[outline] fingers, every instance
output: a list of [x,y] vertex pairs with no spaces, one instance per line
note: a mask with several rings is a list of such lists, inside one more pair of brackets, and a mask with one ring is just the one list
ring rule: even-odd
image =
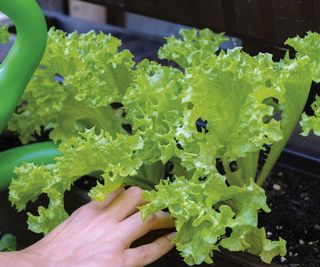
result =
[[137,207],[142,205],[146,202],[142,199],[142,189],[141,189],[137,187],[131,187],[117,197],[107,208],[106,213],[109,217],[113,218],[118,221],[121,221],[138,211]]
[[134,262],[136,267],[137,266],[144,266],[152,263],[160,258],[170,251],[174,246],[172,242],[173,237],[174,239],[175,233],[171,233],[160,238],[149,244],[141,246],[136,248],[128,249],[126,251],[126,255],[129,262]]
[[126,242],[125,247],[129,247],[132,242],[138,239],[143,236],[151,230],[175,228],[175,221],[171,217],[169,213],[162,211],[152,215],[143,222],[141,216],[141,212],[137,212],[129,217],[125,220],[121,222],[119,226],[125,238]]

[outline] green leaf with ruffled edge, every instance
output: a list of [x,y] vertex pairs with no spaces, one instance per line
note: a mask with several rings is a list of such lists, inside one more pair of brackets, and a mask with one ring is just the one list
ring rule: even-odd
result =
[[26,208],[26,204],[30,201],[35,202],[38,198],[38,196],[42,193],[45,188],[49,188],[53,184],[61,182],[59,178],[53,175],[53,171],[55,167],[53,164],[44,166],[37,166],[32,163],[27,163],[15,168],[14,172],[19,177],[13,178],[13,179],[9,187],[9,199],[14,206],[20,211]]
[[252,254],[260,256],[263,261],[267,263],[271,263],[272,259],[277,255],[284,256],[286,253],[286,241],[280,238],[279,241],[273,241],[266,239],[266,233],[264,228],[259,228],[248,225],[241,225],[234,228],[232,232],[230,237],[224,238],[220,243],[222,247],[227,249],[231,251],[246,251]]
[[[235,160],[240,157],[244,157],[250,152],[254,152],[261,149],[264,143],[271,143],[281,140],[282,136],[279,123],[274,120],[267,122],[263,119],[273,116],[274,107],[265,103],[264,101],[273,97],[277,99],[281,102],[283,99],[282,92],[275,82],[276,78],[273,68],[273,63],[270,56],[266,55],[262,55],[255,57],[251,57],[243,52],[239,49],[230,50],[226,53],[222,52],[217,56],[213,56],[198,66],[187,69],[186,74],[188,90],[184,92],[183,102],[186,103],[184,129],[189,133],[198,135],[195,123],[199,118],[207,121],[207,127],[208,133],[202,136],[208,143],[210,138],[216,139],[220,146],[216,156],[223,159]],[[271,86],[265,86],[269,82]]]
[[49,136],[56,142],[72,136],[85,129],[95,127],[98,133],[101,129],[109,131],[113,136],[122,131],[121,122],[121,115],[110,107],[111,103],[120,101],[131,81],[133,62],[131,53],[127,50],[119,52],[121,41],[111,35],[97,34],[92,31],[85,34],[72,33],[68,35],[62,31],[51,29],[45,54],[38,69],[32,78],[22,98],[21,104],[9,123],[8,129],[19,132],[23,144],[33,139],[32,134],[41,132],[41,125],[46,129],[54,129]]
[[[276,64],[272,60],[271,55],[263,54],[252,57],[237,48],[232,50],[208,57],[204,61],[185,70],[186,74],[186,90],[182,91],[184,108],[184,122],[183,127],[177,130],[176,138],[183,147],[178,153],[185,167],[189,170],[193,169],[202,170],[204,176],[214,170],[217,159],[221,159],[227,172],[229,181],[233,184],[241,185],[248,182],[250,178],[255,178],[255,174],[258,155],[264,144],[272,144],[282,139],[282,133],[279,122],[274,119],[277,107],[276,100],[280,106],[284,100],[284,92],[281,86],[281,81],[278,77],[280,73],[275,70]],[[238,161],[240,169],[235,179],[229,170],[229,162],[240,160],[245,163],[241,165]],[[198,118],[206,122],[206,130],[198,131],[196,124]]]
[[10,191],[9,196],[11,202],[19,211],[25,209],[27,202],[37,200],[42,193],[46,193],[49,199],[49,208],[39,207],[37,216],[29,213],[28,225],[31,230],[38,233],[42,232],[46,234],[61,222],[67,218],[67,214],[64,209],[64,195],[65,191],[70,190],[73,183],[79,178],[85,175],[96,175],[100,180],[104,180],[104,186],[100,183],[90,191],[90,195],[94,200],[103,201],[107,194],[117,189],[125,183],[125,178],[136,175],[138,170],[143,163],[141,159],[136,156],[136,151],[142,149],[143,145],[142,139],[138,136],[127,136],[120,134],[115,138],[106,132],[101,131],[100,135],[97,135],[94,128],[81,133],[77,136],[66,140],[61,144],[59,148],[63,156],[56,158],[56,164],[41,166],[36,166],[30,163],[27,163],[15,169],[16,177],[9,186]]
[[297,57],[300,58],[306,56],[312,60],[314,64],[314,67],[309,69],[310,72],[312,76],[312,79],[317,82],[320,82],[320,35],[319,33],[308,31],[310,32],[307,32],[306,36],[302,37],[297,36],[293,38],[290,38],[286,40],[285,44],[290,46],[294,48],[297,52]]
[[43,193],[47,194],[49,199],[49,204],[48,208],[40,206],[38,209],[38,215],[33,215],[28,212],[28,221],[29,229],[37,233],[42,233],[46,234],[67,218],[68,216],[64,208],[64,191],[70,189],[71,184],[65,180],[61,179],[61,176],[56,172],[54,164],[43,166],[36,166],[31,163],[26,163],[14,170],[18,178],[14,178],[9,187],[9,199],[14,206],[20,211],[26,208],[26,204],[30,201],[35,201]]
[[53,229],[66,219],[68,218],[68,215],[64,208],[64,198],[63,193],[59,192],[59,191],[52,188],[46,188],[43,192],[47,194],[49,199],[49,204],[47,208],[40,206],[38,209],[38,215],[34,215],[28,212],[28,219],[27,221],[29,229],[36,233],[42,233],[47,234]]
[[120,134],[115,138],[106,132],[102,131],[99,135],[95,134],[95,128],[91,129],[79,134],[79,136],[71,138],[62,143],[59,148],[63,155],[63,156],[57,159],[57,168],[62,176],[69,177],[77,177],[99,171],[109,172],[113,174],[117,174],[124,177],[136,174],[135,170],[141,166],[142,162],[140,158],[134,156],[133,153],[143,147],[142,139],[138,136],[128,136]]
[[218,51],[220,45],[228,40],[223,33],[217,34],[208,29],[199,30],[193,29],[181,29],[179,32],[180,38],[173,36],[166,38],[166,44],[158,51],[159,58],[171,60],[175,62],[184,68],[199,64],[209,56],[210,56]]
[[168,67],[164,67],[154,62],[150,62],[146,59],[137,66],[132,84],[128,89],[124,97],[123,103],[125,107],[126,117],[127,121],[132,125],[133,134],[140,135],[144,142],[143,156],[145,163],[154,163],[160,160],[165,163],[174,156],[176,148],[175,133],[175,129],[181,125],[182,121],[181,91],[183,87],[182,83],[183,75],[179,70]]
[[[258,218],[257,214],[260,209],[269,212],[263,189],[259,187],[251,180],[249,185],[241,187],[235,186],[227,186],[225,177],[216,173],[210,175],[202,182],[196,179],[188,180],[183,177],[176,178],[174,182],[164,181],[157,185],[155,190],[149,191],[145,191],[143,195],[146,200],[150,202],[140,208],[143,219],[156,212],[167,208],[172,216],[176,221],[177,234],[174,241],[183,258],[188,265],[199,264],[203,262],[212,263],[212,250],[218,250],[220,245],[228,246],[229,240],[225,241],[226,228],[231,228],[236,234],[239,227],[246,227],[252,229],[253,233],[256,233],[257,229]],[[248,251],[256,255],[260,255],[263,260],[268,261],[280,251],[282,255],[285,250],[285,244],[281,241],[270,241],[266,239],[265,233],[260,233],[249,240],[245,246],[235,246],[230,248],[237,251]],[[265,244],[262,246],[257,247],[257,244]]]
[[[296,83],[296,87],[291,89],[287,97],[287,105],[289,110],[288,114],[295,114],[295,122],[300,119],[300,115],[305,104],[310,90],[311,80],[318,82],[320,81],[320,33],[309,32],[302,38],[298,36],[294,38],[289,38],[285,44],[289,45],[297,51],[297,59],[294,63],[302,67],[291,66],[297,69],[294,73],[289,72],[290,76],[287,80],[291,81],[291,86]],[[320,102],[319,97],[317,95],[315,103],[312,104],[312,108],[315,112],[314,116],[308,117],[303,113],[302,120],[300,123],[303,128],[303,132],[302,135],[307,135],[313,129],[315,134],[320,135],[320,123],[318,117],[320,117]]]
[[309,135],[309,134],[312,130],[314,134],[320,136],[320,96],[316,96],[316,100],[315,101],[311,106],[314,112],[314,114],[313,116],[309,116],[304,113],[302,116],[302,121],[301,119],[300,124],[301,126],[303,131],[302,135],[305,136]]
[[[298,52],[297,55],[298,58],[304,57],[308,57],[313,63],[315,67],[311,68],[312,77],[315,82],[320,82],[320,33],[311,32],[309,31],[306,36],[302,38],[298,36],[297,37],[288,39],[286,43],[294,48]],[[316,101],[312,104],[312,108],[314,112],[314,116],[308,116],[304,113],[300,122],[301,128],[302,126],[303,131],[302,135],[304,136],[308,135],[310,131],[314,130],[313,131],[316,135],[320,135],[320,97],[316,95]]]

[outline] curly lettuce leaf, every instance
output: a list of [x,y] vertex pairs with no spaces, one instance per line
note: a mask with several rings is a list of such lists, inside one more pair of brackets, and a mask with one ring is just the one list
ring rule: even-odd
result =
[[74,137],[67,140],[60,145],[60,150],[64,156],[56,158],[56,164],[41,166],[36,166],[31,163],[26,163],[14,170],[18,178],[14,178],[9,188],[10,190],[9,197],[11,202],[16,207],[18,211],[25,209],[26,205],[29,201],[35,201],[43,193],[47,194],[49,201],[49,207],[38,207],[38,215],[28,214],[28,224],[30,229],[35,232],[46,234],[68,217],[64,209],[64,192],[71,189],[72,184],[79,178],[85,175],[92,175],[99,174],[100,183],[90,191],[90,195],[92,199],[100,201],[104,200],[106,195],[124,184],[126,177],[135,175],[142,164],[142,160],[135,155],[136,151],[142,148],[143,144],[141,138],[137,136],[127,136],[120,134],[113,139],[111,135],[102,131],[98,136],[95,132],[94,128],[81,133],[78,137]]
[[[280,72],[279,79],[282,80],[282,87],[285,93],[284,96],[284,101],[281,106],[281,114],[280,121],[283,134],[283,139],[273,145],[261,172],[257,184],[262,185],[281,153],[298,124],[307,101],[313,79],[316,79],[313,72],[314,66],[314,61],[307,56],[300,56],[299,55],[294,59],[289,59],[288,55],[277,64],[277,68]],[[309,46],[308,39],[303,45]],[[290,38],[287,42],[289,43]]]
[[[266,143],[271,143],[281,140],[282,136],[279,123],[273,119],[267,122],[263,119],[273,116],[274,107],[263,102],[269,98],[275,98],[282,102],[283,99],[282,92],[276,83],[266,86],[270,81],[275,81],[275,76],[273,72],[273,63],[268,55],[262,55],[255,57],[251,57],[244,53],[239,49],[230,50],[226,53],[222,52],[218,56],[209,58],[202,64],[188,69],[186,71],[187,84],[189,85],[188,90],[184,92],[183,102],[187,104],[185,112],[185,123],[184,127],[190,132],[196,134],[195,122],[200,118],[207,121],[207,130],[206,139],[212,138],[217,138],[221,146],[218,152],[218,157],[234,160],[240,157],[245,157],[247,153],[257,151]],[[246,75],[242,75],[245,71]]]
[[159,58],[164,59],[170,60],[175,62],[179,65],[184,68],[199,64],[209,56],[210,56],[218,51],[220,45],[228,40],[223,33],[217,34],[208,29],[204,29],[199,31],[195,29],[181,29],[179,32],[180,38],[173,36],[166,38],[166,44],[158,51]]
[[35,202],[44,189],[49,187],[54,184],[61,182],[59,177],[53,177],[52,172],[54,165],[37,166],[32,163],[27,163],[15,168],[15,173],[18,174],[18,178],[14,178],[11,183],[9,187],[9,198],[11,202],[15,206],[18,211],[20,211],[26,208],[26,204],[30,201]]
[[62,31],[51,29],[49,33],[48,45],[40,66],[32,78],[22,98],[21,104],[9,123],[8,129],[19,132],[23,144],[34,139],[32,135],[35,133],[40,134],[42,125],[45,130],[53,129],[49,136],[57,142],[72,136],[85,129],[95,127],[98,133],[101,129],[107,130],[114,136],[121,131],[121,114],[111,108],[110,104],[120,101],[131,81],[133,62],[131,53],[127,50],[119,52],[121,41],[111,35],[97,34],[92,31],[86,34],[73,33],[68,35]]
[[320,55],[319,57],[320,49],[320,35],[319,33],[308,31],[310,32],[307,32],[306,36],[302,37],[296,36],[297,37],[287,39],[285,43],[286,44],[294,48],[297,52],[297,57],[299,58],[304,57],[306,56],[312,60],[314,64],[314,68],[309,68],[309,70],[312,75],[312,79],[317,82],[320,82]]
[[[167,208],[172,216],[176,221],[177,234],[174,240],[177,248],[188,265],[200,264],[201,262],[212,263],[212,251],[219,250],[219,245],[234,251],[248,251],[256,255],[260,255],[263,260],[269,261],[280,252],[282,256],[286,252],[285,244],[282,240],[278,241],[273,241],[267,240],[264,230],[258,230],[257,225],[258,220],[257,213],[261,208],[266,212],[270,211],[266,203],[265,195],[263,189],[259,187],[251,180],[250,185],[241,187],[227,185],[225,177],[216,173],[207,177],[205,181],[193,180],[188,180],[183,177],[176,178],[174,182],[164,181],[156,186],[155,190],[144,192],[144,198],[150,202],[140,208],[144,219],[156,212]],[[239,229],[247,229],[246,233],[249,237],[247,242],[234,244],[229,240],[239,233]],[[233,229],[230,238],[226,237],[226,232],[227,228]],[[255,235],[254,239],[250,235]]]
[[[219,55],[212,55],[200,64],[186,69],[186,89],[183,93],[184,115],[184,123],[182,128],[177,130],[176,137],[184,149],[180,151],[180,157],[187,169],[203,169],[204,175],[213,170],[217,159],[221,159],[228,174],[228,178],[231,183],[240,185],[255,177],[254,163],[250,164],[246,162],[242,165],[237,179],[233,179],[229,166],[230,162],[239,160],[238,165],[243,161],[251,161],[251,157],[256,157],[253,161],[257,162],[258,153],[264,144],[272,144],[282,139],[282,132],[279,121],[274,118],[277,106],[275,100],[280,104],[284,101],[284,93],[278,78],[279,73],[275,71],[275,64],[272,60],[271,55],[263,54],[253,57],[246,54],[239,49],[233,49],[226,52],[222,51]],[[206,123],[205,129],[200,132],[195,123],[200,119]]]
[[59,174],[64,177],[70,177],[72,181],[82,176],[94,173],[101,172],[101,177],[105,185],[98,183],[97,187],[92,189],[89,194],[92,199],[102,201],[107,194],[115,190],[124,184],[124,178],[136,175],[138,170],[143,162],[138,156],[134,155],[135,152],[143,148],[143,144],[142,139],[138,136],[127,136],[120,134],[114,139],[106,132],[101,132],[99,135],[95,134],[95,129],[87,130],[78,137],[71,138],[67,140],[60,146],[60,150],[63,154],[63,157],[59,158],[57,162],[57,169]]
[[267,263],[271,263],[272,259],[277,255],[284,256],[286,253],[286,241],[279,237],[279,241],[273,241],[266,239],[266,233],[264,228],[259,228],[248,225],[241,225],[235,227],[232,232],[230,237],[224,238],[221,242],[221,246],[231,251],[246,251],[254,255],[258,255],[261,259],[263,261]]
[[18,211],[25,209],[28,202],[32,201],[33,202],[37,200],[39,196],[43,193],[47,194],[49,198],[49,204],[48,208],[40,206],[38,209],[38,215],[33,215],[28,212],[28,223],[29,229],[37,233],[44,233],[46,234],[53,229],[68,217],[68,216],[64,208],[64,197],[63,193],[66,188],[70,189],[70,185],[57,174],[54,169],[55,165],[53,164],[42,166],[37,166],[31,163],[26,163],[21,166],[16,168],[15,172],[18,177],[13,179],[9,187],[9,199]]
[[179,70],[172,68],[162,66],[156,63],[145,60],[137,66],[132,84],[128,89],[124,97],[123,102],[126,114],[126,119],[132,126],[133,134],[139,135],[144,141],[144,145],[143,156],[147,164],[156,162],[160,159],[164,164],[174,156],[176,148],[175,135],[175,129],[181,125],[182,121],[182,114],[181,95],[183,74]]
[[302,135],[305,136],[309,135],[309,134],[312,130],[316,136],[317,135],[320,136],[320,96],[316,96],[316,100],[315,101],[312,105],[312,108],[314,112],[314,114],[313,116],[309,116],[304,113],[302,116],[302,121],[301,119],[300,124],[301,126],[303,131]]
[[[291,107],[290,113],[297,114],[294,125],[299,118],[302,111],[301,107],[303,108],[308,96],[311,81],[310,76],[311,75],[312,80],[316,82],[320,82],[320,33],[309,32],[302,38],[298,36],[294,38],[289,38],[286,42],[286,44],[294,48],[297,52],[297,61],[305,61],[304,66],[299,63],[300,67],[293,76],[290,72],[291,87],[295,83],[297,84],[295,89],[291,89],[291,94],[293,95],[287,97],[287,105]],[[305,114],[302,115],[302,120],[300,121],[303,131],[302,135],[307,136],[312,129],[316,135],[320,135],[320,119],[319,121],[320,113],[320,97],[316,95],[316,101],[311,105],[315,115],[309,117]],[[291,99],[295,98],[296,103],[292,103]],[[301,92],[305,92],[303,96]],[[302,102],[300,105],[297,103]]]
[[28,212],[28,219],[27,221],[28,225],[28,229],[29,229],[36,233],[42,233],[47,234],[56,227],[62,222],[68,218],[68,215],[64,208],[64,195],[56,189],[50,187],[43,189],[43,193],[47,194],[49,200],[49,204],[47,208],[40,206],[38,209],[38,215],[34,215]]

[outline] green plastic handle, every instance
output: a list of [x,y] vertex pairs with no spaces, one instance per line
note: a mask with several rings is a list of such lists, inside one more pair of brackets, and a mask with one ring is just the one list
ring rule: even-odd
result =
[[6,126],[8,120],[18,104],[25,89],[40,61],[45,50],[47,38],[47,28],[45,20],[40,8],[35,0],[0,0],[0,10],[12,19],[16,26],[17,32],[17,38],[14,45],[3,62],[0,67],[0,134]]
[[[0,134],[5,128],[8,120],[18,104],[25,89],[35,70],[40,62],[45,50],[47,39],[47,28],[45,20],[41,10],[35,0],[0,0],[0,10],[10,17],[16,25],[17,33],[17,37],[14,45],[3,62],[0,67]],[[61,155],[54,144],[50,142],[43,142],[43,143],[28,145],[8,150],[0,153],[0,190],[6,188],[10,182],[13,175],[14,168],[25,162],[32,162],[36,164],[46,164],[54,162],[54,158]]]
[[15,167],[20,165],[25,162],[31,162],[37,165],[54,163],[55,162],[54,158],[61,156],[61,152],[57,149],[56,145],[51,142],[41,142],[43,143],[38,143],[19,147],[8,150],[0,153],[0,191],[6,188],[10,182],[14,172],[13,172]]

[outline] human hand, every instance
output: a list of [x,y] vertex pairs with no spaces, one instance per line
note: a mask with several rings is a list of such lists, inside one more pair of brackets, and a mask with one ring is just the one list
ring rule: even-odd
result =
[[144,222],[142,222],[140,213],[136,207],[145,204],[141,196],[142,190],[137,187],[132,187],[127,190],[122,189],[110,194],[104,202],[91,202],[83,206],[74,212],[69,218],[41,240],[27,249],[19,252],[33,266],[49,267],[53,266],[66,267],[80,266],[87,267],[138,267],[147,265],[157,260],[171,250],[175,246],[171,243],[174,233],[162,237],[149,244],[134,248],[130,248],[130,244],[152,230],[168,228],[173,228],[175,225],[174,221],[167,212],[160,212],[150,217]]

